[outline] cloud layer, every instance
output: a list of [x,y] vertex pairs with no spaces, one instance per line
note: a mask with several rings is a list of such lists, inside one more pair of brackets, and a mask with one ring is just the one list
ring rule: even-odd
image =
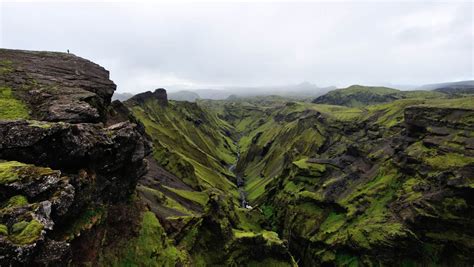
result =
[[473,3],[329,3],[292,3],[165,4],[93,3],[62,4],[56,3],[3,3],[0,7],[1,30],[0,46],[9,48],[64,51],[68,49],[73,53],[96,62],[110,70],[112,78],[118,85],[120,91],[136,92],[173,85],[185,88],[232,86],[253,86],[287,84],[309,81],[322,86],[331,85],[344,86],[350,84],[419,84],[469,79],[473,79]]

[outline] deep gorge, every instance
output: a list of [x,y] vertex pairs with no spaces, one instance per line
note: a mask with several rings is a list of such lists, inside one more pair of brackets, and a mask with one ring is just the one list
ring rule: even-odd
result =
[[[0,252],[2,264],[68,265],[161,266],[388,266],[467,265],[473,262],[474,101],[473,96],[427,91],[413,93],[356,86],[310,101],[274,96],[222,100],[170,101],[164,88],[142,93],[123,102],[109,101],[116,87],[104,68],[71,54],[0,49],[0,202]],[[356,94],[357,104],[348,100],[346,94]],[[376,97],[371,96],[372,90],[380,90]]]

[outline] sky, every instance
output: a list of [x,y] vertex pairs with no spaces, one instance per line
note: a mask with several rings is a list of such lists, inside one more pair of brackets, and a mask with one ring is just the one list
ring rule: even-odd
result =
[[5,48],[33,50],[66,51],[95,62],[109,70],[119,92],[139,92],[161,87],[190,89],[194,88],[219,88],[229,86],[272,86],[310,82],[320,86],[334,86],[342,87],[354,84],[379,85],[413,85],[474,79],[474,6],[473,2],[343,2],[290,2],[165,3],[48,3],[0,2],[0,47]]

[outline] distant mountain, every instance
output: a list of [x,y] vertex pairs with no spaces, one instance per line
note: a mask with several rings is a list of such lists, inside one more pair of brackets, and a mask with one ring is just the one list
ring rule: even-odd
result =
[[233,94],[232,92],[224,89],[197,89],[192,91],[198,94],[202,99],[221,100],[228,98],[229,96]]
[[313,100],[313,103],[339,105],[344,106],[355,107],[390,102],[398,99],[423,97],[424,98],[440,98],[445,96],[445,93],[439,92],[418,90],[412,91],[401,91],[396,89],[385,87],[377,87],[369,86],[353,85],[347,88],[334,90]]
[[308,98],[314,98],[337,88],[333,86],[327,87],[318,87],[318,86],[308,82],[304,82],[299,84],[293,85],[267,86],[249,87],[224,87],[220,89],[203,89],[189,90],[198,94],[203,99],[221,100],[226,99],[230,96],[237,97],[244,97],[265,96],[274,95],[299,99]]
[[432,84],[423,85],[417,89],[421,90],[435,90],[447,93],[465,90],[471,92],[471,94],[474,89],[474,80],[466,80],[468,81],[451,82]]
[[180,91],[176,92],[168,93],[168,99],[172,100],[181,101],[195,102],[196,100],[201,98],[199,94],[195,92],[189,91]]
[[112,96],[112,101],[114,100],[118,100],[122,102],[127,100],[132,97],[133,97],[133,94],[129,93],[114,93]]
[[276,95],[286,97],[297,98],[301,98],[316,97],[335,89],[337,88],[333,86],[327,87],[319,87],[316,85],[308,82],[304,82],[299,84],[294,85],[272,86],[250,87],[239,87],[227,88],[227,90],[234,92],[235,96],[244,97],[261,96]]

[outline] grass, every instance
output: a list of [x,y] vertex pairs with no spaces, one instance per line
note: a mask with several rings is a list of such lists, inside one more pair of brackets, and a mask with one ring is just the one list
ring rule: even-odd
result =
[[184,198],[192,201],[204,207],[207,203],[209,198],[206,192],[194,191],[182,190],[164,186],[164,187],[173,192]]
[[29,118],[29,111],[26,105],[20,100],[15,98],[13,95],[12,89],[8,87],[0,87],[0,120],[17,119],[25,119]]
[[313,163],[309,161],[308,162],[308,158],[303,158],[301,159],[292,163],[301,169],[307,170],[313,173],[323,173],[326,169],[326,165],[323,164]]
[[140,230],[137,237],[129,240],[127,242],[119,251],[115,251],[110,255],[105,255],[101,260],[101,264],[109,266],[174,266],[183,260],[185,255],[170,243],[163,228],[153,213],[148,211],[143,214]]
[[138,188],[137,189],[145,194],[149,194],[153,196],[157,199],[159,204],[170,209],[172,209],[181,212],[181,213],[191,215],[195,213],[190,210],[189,210],[182,205],[177,201],[167,196],[161,192],[155,189],[150,188],[145,186],[140,185],[136,187]]

